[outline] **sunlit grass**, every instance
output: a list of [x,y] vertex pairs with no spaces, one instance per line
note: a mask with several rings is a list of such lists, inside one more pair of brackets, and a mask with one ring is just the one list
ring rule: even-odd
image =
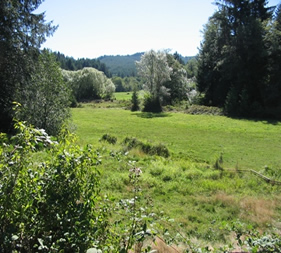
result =
[[[156,114],[137,112],[116,108],[111,108],[108,101],[105,107],[88,104],[81,108],[72,109],[73,119],[81,144],[91,143],[98,149],[102,157],[100,168],[102,175],[101,183],[102,191],[118,199],[128,197],[130,193],[128,186],[129,182],[128,172],[131,167],[129,161],[136,161],[137,166],[142,169],[141,184],[143,195],[153,199],[154,208],[158,211],[162,210],[176,220],[177,228],[184,234],[204,241],[223,242],[229,235],[224,225],[239,220],[262,230],[275,226],[281,218],[281,203],[280,198],[281,186],[269,184],[254,175],[247,173],[239,173],[233,168],[253,169],[261,172],[275,179],[280,180],[281,165],[281,124],[262,121],[240,120],[221,116],[191,115],[180,113],[168,113]],[[125,137],[135,137],[140,140],[154,144],[165,144],[172,154],[169,158],[163,158],[146,155],[140,150],[136,148],[126,152],[122,143]],[[117,137],[117,145],[112,145],[99,141],[105,133]],[[223,158],[223,171],[216,170],[213,165],[221,154]]]
[[89,106],[82,108],[72,109],[73,121],[77,128],[77,133],[82,144],[91,143],[96,144],[103,134],[107,133],[116,136],[120,142],[126,137],[136,137],[140,139],[165,144],[173,154],[175,156],[188,158],[196,161],[212,163],[222,152],[225,166],[231,168],[239,167],[259,170],[263,169],[265,165],[272,167],[277,166],[281,163],[281,124],[279,123],[274,125],[264,121],[256,121],[232,119],[221,116],[195,115],[190,115],[182,113],[173,113],[153,114],[138,112],[133,112],[126,110],[116,108],[112,109],[98,108]]
[[132,97],[132,92],[115,92],[114,95],[115,99],[118,100],[130,100]]

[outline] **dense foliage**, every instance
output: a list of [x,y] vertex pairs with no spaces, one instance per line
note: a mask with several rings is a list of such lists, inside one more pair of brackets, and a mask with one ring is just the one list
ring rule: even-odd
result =
[[280,10],[278,9],[275,16],[272,16],[272,8],[266,7],[267,1],[261,0],[233,1],[223,0],[217,2],[218,10],[210,19],[204,30],[204,40],[201,46],[198,60],[199,60],[198,72],[197,76],[198,90],[205,94],[204,101],[206,105],[218,106],[223,107],[228,114],[232,115],[264,117],[280,117],[279,113],[280,109],[280,88],[281,84],[280,79],[276,77],[277,72],[280,73],[280,62],[279,58],[280,44],[277,46],[280,39],[280,27],[279,22]]
[[111,80],[106,77],[104,73],[93,68],[86,68],[76,71],[70,71],[64,70],[62,71],[64,78],[68,85],[72,89],[72,93],[75,100],[79,102],[87,100],[105,98],[110,98],[115,90],[115,87]]
[[133,91],[134,89],[141,90],[142,88],[143,83],[141,78],[139,77],[126,77],[122,78],[117,76],[115,76],[112,78],[111,79],[114,84],[116,88],[116,90],[114,91],[118,92]]
[[[83,150],[70,140],[66,134],[62,135],[59,143],[52,141],[44,130],[38,130],[27,126],[22,122],[16,122],[15,127],[18,133],[10,139],[1,133],[0,160],[1,179],[0,218],[0,247],[3,252],[51,252],[63,250],[67,252],[85,252],[90,246],[102,227],[100,216],[107,213],[101,213],[95,208],[99,191],[99,173],[96,168],[97,156],[88,145]],[[40,150],[45,149],[48,153],[42,162],[35,163],[36,157],[40,154]]]
[[44,19],[44,13],[38,14],[33,13],[41,3],[41,0],[12,1],[8,0],[2,0],[0,3],[0,123],[1,121],[0,130],[3,131],[10,131],[13,115],[12,106],[12,102],[18,99],[23,91],[27,88],[31,75],[36,69],[40,46],[45,40],[46,36],[52,35],[56,28],[52,23],[46,23]]
[[136,62],[138,73],[145,81],[144,88],[148,93],[144,103],[144,111],[162,112],[161,102],[168,93],[167,89],[164,85],[165,82],[171,79],[170,75],[173,69],[169,67],[167,60],[167,56],[165,52],[155,52],[154,50],[150,50],[142,56],[140,61]]
[[80,70],[84,68],[89,67],[94,68],[100,71],[104,72],[104,73],[108,78],[111,77],[111,73],[106,65],[99,60],[97,59],[81,58],[77,59],[77,60],[72,57],[66,56],[63,54],[59,52],[54,52],[53,54],[55,55],[56,59],[60,64],[60,67],[65,70],[69,70],[73,71]]
[[136,62],[139,76],[140,75],[143,79],[145,83],[143,87],[147,93],[144,99],[144,106],[143,111],[148,112],[162,112],[162,105],[169,104],[174,104],[178,102],[183,100],[187,101],[189,97],[189,93],[193,90],[192,83],[187,77],[187,73],[185,69],[182,61],[177,54],[172,55],[166,52],[156,52],[153,50],[147,52],[142,56],[140,61]]
[[19,101],[22,105],[22,109],[20,113],[20,119],[24,120],[38,128],[43,128],[49,135],[58,135],[66,119],[70,117],[69,107],[70,103],[70,88],[66,86],[60,69],[52,54],[45,50],[40,55],[36,68],[36,72],[32,74],[31,78],[28,84],[21,94]]

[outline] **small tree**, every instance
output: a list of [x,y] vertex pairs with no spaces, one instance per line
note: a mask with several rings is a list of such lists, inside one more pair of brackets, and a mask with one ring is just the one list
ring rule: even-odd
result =
[[138,99],[138,94],[136,90],[137,89],[135,89],[132,95],[132,99],[131,100],[132,104],[131,111],[138,111],[140,108],[139,103],[140,105],[139,97]]

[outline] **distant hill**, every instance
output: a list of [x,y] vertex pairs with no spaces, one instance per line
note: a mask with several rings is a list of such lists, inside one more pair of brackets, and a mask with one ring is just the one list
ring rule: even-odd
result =
[[54,55],[56,59],[59,63],[61,68],[67,70],[73,70],[71,71],[82,69],[86,67],[91,67],[103,72],[104,72],[107,77],[111,77],[111,74],[108,68],[105,64],[101,62],[97,59],[82,58],[78,59],[77,60],[72,57],[66,56],[63,54],[59,52],[53,52]]
[[[60,64],[61,68],[68,70],[76,70],[81,69],[85,67],[92,67],[104,72],[107,77],[118,76],[123,77],[136,76],[137,74],[136,66],[135,62],[140,61],[141,57],[145,52],[136,53],[132,55],[115,55],[117,56],[108,55],[102,56],[96,59],[82,58],[77,60],[72,57],[66,56],[59,52],[53,52],[57,60]],[[190,60],[195,56],[184,57],[178,54],[178,55],[185,65]]]
[[142,55],[145,53],[135,53],[137,54],[130,55],[120,56],[122,55],[112,56],[102,56],[98,58],[99,61],[107,66],[112,75],[120,76],[121,77],[130,76],[134,76],[137,74],[135,62],[140,60]]
[[[125,77],[128,76],[136,76],[137,72],[135,62],[140,60],[142,55],[144,54],[144,52],[140,52],[132,55],[128,55],[120,56],[122,55],[112,56],[113,55],[107,56],[102,56],[97,59],[102,63],[104,63],[109,70],[112,75],[115,76]],[[191,59],[195,57],[194,56],[184,57],[180,55],[181,58],[185,64]]]

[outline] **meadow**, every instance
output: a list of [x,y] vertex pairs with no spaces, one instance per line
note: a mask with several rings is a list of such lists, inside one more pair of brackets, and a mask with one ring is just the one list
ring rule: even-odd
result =
[[[243,119],[234,119],[223,116],[203,115],[192,115],[181,112],[165,112],[158,114],[139,112],[134,112],[124,109],[124,105],[128,105],[129,94],[116,94],[117,101],[100,103],[90,103],[84,104],[79,108],[72,109],[73,122],[81,145],[92,144],[98,151],[101,157],[101,165],[99,165],[102,175],[101,181],[102,191],[117,199],[123,198],[129,195],[128,184],[128,172],[133,160],[142,171],[141,186],[143,195],[152,199],[154,211],[163,212],[175,220],[172,230],[179,231],[185,235],[205,243],[211,241],[216,244],[224,243],[231,239],[230,227],[238,222],[262,231],[277,229],[281,231],[281,185],[273,185],[250,173],[237,171],[245,169],[252,169],[272,179],[281,181],[281,122],[258,121]],[[169,149],[170,157],[165,157],[150,155],[136,148],[129,150],[123,142],[126,137],[134,137],[139,140],[150,145],[156,145],[161,144]],[[118,139],[116,145],[99,141],[105,133]]]

